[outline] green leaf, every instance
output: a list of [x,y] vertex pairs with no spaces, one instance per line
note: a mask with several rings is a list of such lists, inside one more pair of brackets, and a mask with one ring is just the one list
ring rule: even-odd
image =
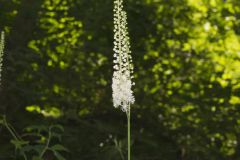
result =
[[47,132],[48,131],[48,127],[43,125],[30,125],[32,126],[28,126],[27,128],[23,129],[28,132],[32,132],[35,131],[40,132],[44,131]]
[[42,158],[35,156],[34,156],[32,160],[44,160]]
[[55,144],[57,145],[52,146],[50,149],[54,151],[64,151],[68,152],[69,150],[63,146],[59,144]]
[[54,152],[55,157],[56,155],[57,160],[66,160],[61,154],[55,151]]
[[4,125],[5,117],[4,115],[0,115],[0,124]]
[[64,132],[64,128],[60,125],[54,125],[52,126],[51,127],[51,128],[55,128],[58,129],[62,132]]
[[27,152],[32,151],[36,151],[39,155],[41,153],[45,146],[43,145],[36,145],[30,146],[32,145],[29,145],[25,146],[21,149]]
[[18,140],[11,140],[11,143],[15,145],[14,146],[17,148],[15,149],[21,149],[23,145],[25,145],[29,143],[28,141]]
[[4,124],[4,120],[2,119],[0,119],[0,124]]
[[62,137],[61,134],[56,133],[52,133],[52,137],[54,137],[60,141],[63,139],[60,137]]

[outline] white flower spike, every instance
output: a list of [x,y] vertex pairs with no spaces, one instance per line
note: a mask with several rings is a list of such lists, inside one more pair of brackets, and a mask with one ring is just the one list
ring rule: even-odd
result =
[[123,9],[123,0],[115,0],[114,3],[114,50],[113,48],[114,54],[114,71],[112,80],[113,100],[114,107],[121,107],[121,109],[125,112],[131,111],[130,110],[130,104],[134,103],[135,99],[133,95],[132,87],[134,84],[132,81],[132,76],[133,71],[132,58],[130,54],[131,53],[130,48],[130,42],[127,24],[127,15],[125,11]]
[[4,48],[5,44],[4,46],[5,38],[4,32],[1,33],[0,46],[0,85],[1,83],[1,79],[2,67],[3,63],[2,65],[3,61]]

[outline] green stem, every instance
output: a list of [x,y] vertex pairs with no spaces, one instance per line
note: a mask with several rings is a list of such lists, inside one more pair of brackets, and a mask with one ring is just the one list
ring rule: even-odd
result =
[[24,160],[27,160],[27,157],[24,152],[23,157],[24,155]]
[[131,118],[130,114],[131,116],[130,111],[130,105],[129,108],[127,112],[127,119],[128,123],[127,121],[128,125],[128,160],[132,159],[131,158],[131,129],[130,122]]
[[8,124],[8,121],[7,123],[6,117],[4,117],[3,122],[5,126],[13,137],[14,139],[18,141],[19,140],[12,129],[10,127]]
[[[20,136],[18,136],[17,132],[15,130],[7,121],[5,115],[3,118],[3,125],[5,126],[12,136],[13,136],[14,140],[19,141],[21,140]],[[23,153],[24,160],[27,160],[27,155],[26,157],[25,153]]]
[[8,122],[9,129],[10,127],[12,131],[18,139],[18,140],[22,140],[22,139],[16,131],[13,126],[9,123]]
[[41,158],[43,157],[45,152],[49,149],[49,145],[52,137],[51,131],[51,127],[50,126],[48,133],[48,137],[49,135],[46,145],[42,151],[40,155],[40,159]]
[[121,148],[119,149],[118,150],[122,160],[124,160],[124,156],[121,150]]

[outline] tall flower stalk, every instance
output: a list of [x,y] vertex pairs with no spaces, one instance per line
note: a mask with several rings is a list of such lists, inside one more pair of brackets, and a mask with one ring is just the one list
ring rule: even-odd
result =
[[133,94],[132,87],[134,84],[132,81],[133,68],[132,61],[130,46],[130,41],[127,24],[127,14],[123,9],[123,0],[114,0],[114,49],[113,47],[114,55],[114,62],[113,60],[114,66],[114,71],[112,81],[113,99],[113,103],[115,108],[119,107],[123,110],[122,111],[126,113],[127,117],[128,131],[128,160],[130,160],[131,156],[131,147],[130,140],[131,142],[130,132],[131,134],[130,125],[131,114],[130,109],[130,105],[134,103],[135,99]]
[[0,47],[0,85],[1,83],[1,77],[2,69],[3,61],[4,47],[5,46],[4,43],[5,43],[4,40],[5,42],[5,37],[4,32],[1,32]]

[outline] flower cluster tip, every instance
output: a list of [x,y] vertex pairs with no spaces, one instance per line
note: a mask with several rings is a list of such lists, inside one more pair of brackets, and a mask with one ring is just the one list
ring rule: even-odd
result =
[[129,111],[130,109],[130,105],[134,103],[135,99],[133,94],[132,87],[134,84],[132,81],[133,68],[132,61],[130,46],[130,40],[128,31],[127,14],[123,9],[123,0],[115,0],[114,3],[114,49],[113,47],[114,55],[114,67],[113,65],[114,71],[112,80],[113,100],[114,107],[121,107],[121,109],[125,112]]

